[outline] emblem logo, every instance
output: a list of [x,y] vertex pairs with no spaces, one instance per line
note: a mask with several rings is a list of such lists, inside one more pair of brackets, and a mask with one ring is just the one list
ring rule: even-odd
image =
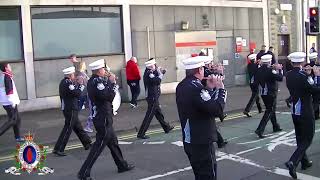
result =
[[5,170],[5,173],[15,175],[21,175],[22,172],[26,172],[30,174],[32,172],[38,172],[38,175],[43,175],[50,174],[54,172],[54,169],[49,168],[44,166],[44,164],[45,160],[46,160],[48,147],[46,146],[36,144],[33,140],[33,135],[29,134],[24,136],[25,140],[25,141],[16,145],[16,150],[14,155],[15,159],[15,166],[9,168]]

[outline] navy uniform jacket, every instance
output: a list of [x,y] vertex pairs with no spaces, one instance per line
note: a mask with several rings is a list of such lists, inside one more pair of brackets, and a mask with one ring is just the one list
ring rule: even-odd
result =
[[260,95],[265,95],[276,96],[278,91],[278,82],[276,81],[282,81],[283,79],[283,75],[282,70],[277,71],[272,69],[272,68],[267,66],[267,65],[264,64],[259,68],[258,69],[255,77],[260,89]]
[[82,85],[76,85],[67,77],[65,77],[65,78],[61,80],[59,87],[59,93],[61,102],[61,106],[62,110],[78,110],[78,99],[84,89],[84,86]]
[[147,68],[146,69],[144,73],[143,78],[143,79],[146,90],[147,96],[147,100],[158,100],[158,97],[159,99],[161,93],[160,86],[162,80],[163,74],[158,71],[159,70],[154,70],[154,71]]
[[97,113],[97,112],[102,114],[101,118],[112,117],[113,115],[113,111],[112,102],[115,96],[115,90],[117,87],[115,84],[108,81],[103,78],[96,75],[92,75],[92,77],[88,80],[87,89],[90,100],[91,100],[94,113],[94,118]]
[[298,67],[294,67],[292,71],[287,72],[287,77],[286,84],[292,98],[293,103],[292,110],[292,114],[301,117],[301,121],[303,121],[303,123],[307,125],[312,125],[314,128],[314,120],[315,120],[313,107],[312,102],[312,95],[315,95],[320,93],[320,88],[316,86],[311,76],[309,76],[303,71],[299,68]]
[[217,117],[222,115],[225,103],[226,93],[224,89],[219,89],[217,93],[211,93],[205,89],[200,80],[193,76],[187,77],[179,83],[176,89],[176,102],[177,104],[179,117],[182,129],[183,139],[183,143],[198,144],[206,144],[211,143],[217,140],[216,129],[216,125],[215,121],[213,117]]
[[259,65],[255,63],[249,63],[247,66],[248,73],[249,75],[250,85],[252,84],[256,84],[255,81],[255,76],[257,72]]

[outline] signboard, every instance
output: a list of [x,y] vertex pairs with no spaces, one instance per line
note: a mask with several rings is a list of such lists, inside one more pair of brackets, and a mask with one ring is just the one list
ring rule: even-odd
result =
[[292,11],[292,4],[280,4],[280,10]]
[[243,39],[242,42],[242,46],[245,47],[247,46],[247,42],[246,39]]
[[240,53],[235,53],[235,59],[239,59],[240,57]]
[[175,38],[176,56],[177,78],[178,81],[181,81],[185,76],[185,70],[183,65],[182,60],[189,58],[193,54],[199,54],[202,49],[205,49],[208,56],[212,57],[215,60],[217,60],[217,50],[216,31],[189,31],[185,32],[175,32]]
[[236,52],[238,53],[242,52],[243,41],[242,37],[236,37]]

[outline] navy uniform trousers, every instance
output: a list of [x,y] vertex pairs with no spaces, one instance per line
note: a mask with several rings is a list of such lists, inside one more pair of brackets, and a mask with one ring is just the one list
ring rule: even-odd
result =
[[[295,167],[297,167],[300,161],[303,165],[303,163],[308,163],[308,158],[306,154],[306,150],[308,149],[312,142],[314,135],[315,130],[315,126],[314,122],[306,122],[305,119],[302,119],[301,116],[293,115],[292,116],[295,129],[296,139],[297,144],[297,148],[293,154],[290,159],[290,161],[292,161]],[[306,131],[306,130],[310,130],[311,131]]]
[[126,167],[127,167],[127,163],[124,159],[122,153],[118,144],[118,140],[113,128],[112,123],[112,118],[109,117],[109,118],[105,116],[105,113],[100,113],[98,112],[96,116],[93,120],[94,125],[97,132],[96,135],[96,140],[92,146],[89,154],[86,160],[81,168],[79,172],[79,176],[82,177],[90,177],[91,168],[99,156],[106,146],[110,149],[113,159],[118,169],[122,169]]
[[169,123],[168,123],[164,120],[164,116],[162,112],[160,107],[159,100],[157,99],[148,99],[147,97],[148,108],[145,117],[141,126],[138,133],[138,136],[144,136],[149,127],[150,124],[154,116],[156,117],[164,131],[167,132],[169,131],[170,127]]
[[65,119],[65,124],[55,145],[54,150],[61,152],[65,152],[64,151],[69,139],[72,132],[73,131],[74,131],[80,140],[84,147],[89,146],[87,145],[91,144],[91,140],[87,133],[84,131],[80,121],[79,120],[78,115],[78,111],[76,110],[63,110],[63,112]]
[[187,155],[192,167],[195,176],[195,180],[217,180],[217,164],[215,154],[215,148],[213,144],[214,143],[204,144],[194,144],[184,143],[184,149]]
[[271,122],[273,126],[273,131],[276,131],[281,128],[280,127],[278,123],[277,123],[275,111],[276,111],[276,104],[277,96],[275,95],[261,95],[261,97],[266,107],[266,110],[262,118],[256,131],[262,134],[264,131],[267,124],[270,119],[271,121]]

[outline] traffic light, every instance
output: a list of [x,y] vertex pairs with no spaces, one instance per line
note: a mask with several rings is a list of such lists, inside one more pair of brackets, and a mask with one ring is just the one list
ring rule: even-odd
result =
[[309,28],[309,33],[312,34],[318,34],[320,29],[319,26],[319,11],[318,7],[311,7],[313,8],[309,8],[310,19]]

